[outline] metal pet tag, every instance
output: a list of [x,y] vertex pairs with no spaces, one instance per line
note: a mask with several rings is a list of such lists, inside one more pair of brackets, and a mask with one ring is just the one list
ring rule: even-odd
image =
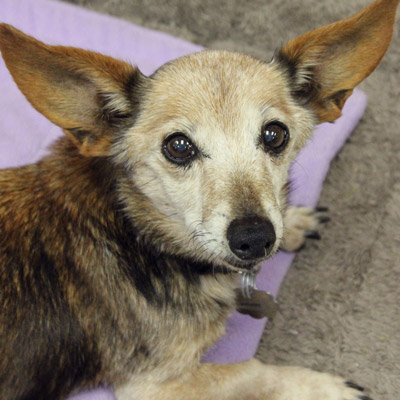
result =
[[273,296],[269,293],[265,291],[257,290],[255,283],[256,272],[246,272],[242,274],[242,283],[241,288],[236,289],[236,302],[237,306],[236,308],[238,312],[249,315],[254,318],[259,319],[267,317],[270,321],[274,317],[278,309],[278,305]]

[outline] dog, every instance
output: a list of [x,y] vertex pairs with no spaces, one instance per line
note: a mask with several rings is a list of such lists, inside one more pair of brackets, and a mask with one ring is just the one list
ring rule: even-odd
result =
[[237,272],[250,271],[280,248],[293,251],[305,244],[306,232],[318,228],[318,211],[286,205],[288,168],[317,123],[335,121],[354,88],[375,69],[389,46],[399,0],[377,0],[352,17],[307,33],[281,47],[269,64],[250,56],[224,51],[204,51],[169,62],[147,78],[134,66],[96,53],[68,47],[46,45],[8,25],[0,24],[0,51],[19,88],[33,106],[66,133],[52,148],[52,153],[35,164],[0,171],[0,399],[5,400],[59,400],[82,389],[104,384],[113,387],[119,400],[245,400],[368,400],[360,386],[335,376],[297,367],[267,366],[254,359],[231,365],[200,363],[200,355],[223,335],[225,322],[236,305]]

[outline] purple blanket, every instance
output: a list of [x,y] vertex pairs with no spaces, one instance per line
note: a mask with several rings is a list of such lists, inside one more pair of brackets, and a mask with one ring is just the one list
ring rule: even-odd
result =
[[[97,51],[137,64],[144,73],[148,74],[165,62],[183,55],[201,50],[201,47],[159,32],[152,31],[109,16],[102,15],[56,1],[38,0],[0,0],[0,22],[7,22],[47,43],[75,46]],[[59,128],[53,125],[31,107],[16,87],[2,61],[0,59],[0,168],[22,165],[36,161],[44,155],[49,144],[62,133]],[[342,117],[333,124],[323,124],[316,129],[312,139],[299,155],[291,170],[291,175],[295,189],[290,195],[291,204],[313,206],[318,202],[323,181],[329,168],[330,161],[343,144],[360,119],[366,107],[366,95],[357,89],[346,103]],[[204,355],[204,360],[213,362],[228,363],[249,359],[254,355],[267,320],[258,320],[236,313],[228,322],[226,336],[220,340],[218,344]],[[282,281],[295,255],[281,252],[264,264],[257,281],[258,287],[269,291],[276,296]],[[115,398],[110,391],[101,389],[73,396],[69,400],[110,400]]]

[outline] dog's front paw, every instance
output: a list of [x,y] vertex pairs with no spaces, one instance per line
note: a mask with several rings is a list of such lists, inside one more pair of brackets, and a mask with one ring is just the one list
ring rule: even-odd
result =
[[290,251],[298,251],[304,247],[306,239],[314,239],[318,240],[321,238],[318,229],[321,223],[325,223],[329,221],[329,217],[326,216],[326,208],[321,207],[314,209],[307,207],[288,207],[284,217],[284,235],[281,247],[283,250]]
[[347,381],[340,377],[326,373],[322,373],[307,369],[292,367],[282,367],[285,371],[284,376],[278,389],[274,389],[272,394],[266,396],[266,399],[281,400],[291,399],[302,400],[373,400],[364,394],[364,388],[351,382]]

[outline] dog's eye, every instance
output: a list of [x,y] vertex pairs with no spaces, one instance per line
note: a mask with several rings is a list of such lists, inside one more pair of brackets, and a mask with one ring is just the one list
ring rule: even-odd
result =
[[288,143],[289,139],[289,131],[287,127],[282,123],[278,121],[273,121],[263,125],[261,134],[263,134],[261,138],[264,145],[266,151],[271,151],[276,154],[282,152]]
[[194,144],[183,134],[179,132],[176,132],[165,139],[163,146],[163,150],[164,154],[169,160],[179,164],[186,164],[197,154],[197,150]]

